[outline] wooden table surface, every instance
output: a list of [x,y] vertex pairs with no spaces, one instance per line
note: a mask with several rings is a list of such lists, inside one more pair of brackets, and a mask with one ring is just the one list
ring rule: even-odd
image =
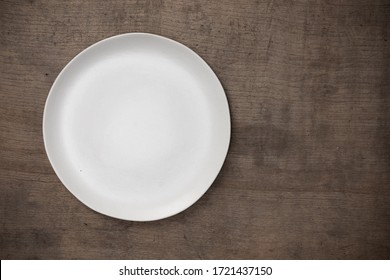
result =
[[[107,1],[85,0],[55,1],[34,0],[26,1],[0,0],[0,258],[5,259],[174,259],[390,259],[390,1],[344,0],[334,1],[274,0],[244,1],[164,1]],[[69,60],[89,45],[110,36],[129,32],[148,32],[165,36],[187,45],[204,58],[215,71],[224,86],[230,105],[232,121],[232,134],[230,150],[221,173],[207,193],[192,207],[171,218],[147,223],[123,221],[107,217],[90,210],[69,193],[56,176],[45,154],[42,136],[42,118],[45,101],[53,81]]]

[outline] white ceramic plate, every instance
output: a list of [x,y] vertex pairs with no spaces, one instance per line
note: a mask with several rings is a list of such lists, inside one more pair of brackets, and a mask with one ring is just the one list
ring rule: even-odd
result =
[[230,139],[230,118],[227,100],[220,82],[209,66],[194,52],[185,46],[172,40],[155,35],[142,33],[131,33],[108,38],[93,45],[76,56],[61,72],[54,83],[47,99],[43,119],[43,133],[46,152],[57,175],[70,192],[82,202],[94,210],[109,216],[127,220],[144,221],[160,219],[179,213],[194,203],[207,191],[219,172],[226,156]]

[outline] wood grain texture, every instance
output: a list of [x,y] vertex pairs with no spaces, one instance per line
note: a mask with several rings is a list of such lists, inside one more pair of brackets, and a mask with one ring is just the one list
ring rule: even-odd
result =
[[[48,1],[40,0],[22,1],[0,0],[0,258],[6,259],[229,259],[390,259],[390,1],[343,0],[335,1],[306,0],[188,1],[100,1],[92,0]],[[54,174],[44,150],[41,129],[44,104],[49,90],[55,78],[70,59],[86,47],[106,37],[127,32],[149,32],[169,37],[190,47],[205,59],[216,72],[226,90],[232,115],[232,136],[229,154],[220,175],[204,197],[189,209],[173,217],[160,221],[144,223],[121,221],[98,214],[87,208],[69,193]]]

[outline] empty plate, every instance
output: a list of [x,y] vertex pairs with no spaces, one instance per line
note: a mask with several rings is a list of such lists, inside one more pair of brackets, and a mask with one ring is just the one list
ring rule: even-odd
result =
[[230,115],[225,93],[217,77],[208,65],[194,52],[182,44],[160,36],[142,33],[131,33],[111,37],[95,44],[78,54],[61,72],[52,86],[44,108],[43,127],[44,142],[48,157],[57,175],[70,192],[83,203],[97,212],[120,219],[139,221],[157,220],[179,213],[193,204],[206,192],[220,171],[227,153],[230,139]]

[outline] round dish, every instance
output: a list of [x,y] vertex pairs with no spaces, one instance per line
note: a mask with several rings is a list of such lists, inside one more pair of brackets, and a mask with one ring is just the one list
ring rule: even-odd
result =
[[160,36],[143,33],[129,33],[105,39],[87,48],[70,61],[58,76],[51,89],[45,105],[43,121],[43,135],[46,152],[54,170],[67,189],[83,203],[97,212],[120,219],[136,221],[147,221],[160,219],[179,213],[193,204],[207,191],[220,171],[227,153],[230,139],[230,116],[226,95],[217,77],[208,65],[194,52],[182,44]]

